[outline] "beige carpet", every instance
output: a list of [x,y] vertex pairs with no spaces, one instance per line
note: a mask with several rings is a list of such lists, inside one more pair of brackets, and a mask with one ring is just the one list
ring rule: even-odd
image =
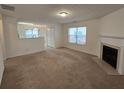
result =
[[68,89],[77,88],[124,88],[124,76],[112,75],[108,75],[92,58],[92,56],[85,53],[75,51],[70,49],[65,48],[62,48],[58,49],[50,49],[46,51],[28,55],[22,56],[17,57],[9,59],[5,62],[5,71],[2,82],[1,88],[15,88],[40,88],[42,89],[47,88],[70,88]]

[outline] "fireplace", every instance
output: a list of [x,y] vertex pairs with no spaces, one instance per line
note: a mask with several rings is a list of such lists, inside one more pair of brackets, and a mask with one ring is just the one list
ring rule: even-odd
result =
[[98,49],[100,49],[99,52],[100,50],[100,54],[99,56],[101,60],[102,63],[103,61],[104,59],[104,63],[105,62],[111,65],[111,67],[115,68],[115,70],[117,70],[120,75],[124,75],[124,37],[120,37],[108,36],[101,36],[100,39],[101,44],[99,45],[102,46]]
[[102,59],[116,69],[117,65],[117,59],[118,53],[118,49],[113,48],[105,45],[103,45]]

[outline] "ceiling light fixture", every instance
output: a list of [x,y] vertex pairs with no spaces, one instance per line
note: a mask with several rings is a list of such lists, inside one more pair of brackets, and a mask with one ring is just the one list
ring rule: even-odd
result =
[[63,11],[58,14],[62,17],[64,17],[68,16],[69,13]]

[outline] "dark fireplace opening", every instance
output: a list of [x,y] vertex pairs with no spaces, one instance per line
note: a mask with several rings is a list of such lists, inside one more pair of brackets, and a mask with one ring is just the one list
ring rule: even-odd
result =
[[118,49],[113,48],[105,45],[103,45],[103,48],[102,59],[116,69],[117,63],[117,61]]

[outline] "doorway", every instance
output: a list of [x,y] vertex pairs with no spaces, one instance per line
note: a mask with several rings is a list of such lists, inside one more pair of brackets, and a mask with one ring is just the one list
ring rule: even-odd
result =
[[51,48],[55,48],[55,31],[54,27],[48,27],[46,31],[46,34],[45,39],[46,37],[45,42],[45,47],[46,49]]

